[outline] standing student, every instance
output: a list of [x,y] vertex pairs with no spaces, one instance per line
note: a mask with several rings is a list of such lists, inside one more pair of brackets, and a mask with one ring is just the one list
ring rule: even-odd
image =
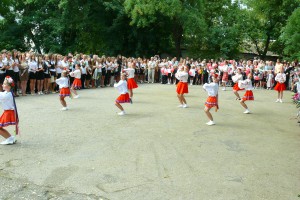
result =
[[245,88],[246,91],[243,97],[240,102],[240,103],[246,110],[244,112],[245,114],[249,114],[250,113],[250,109],[249,111],[247,104],[246,106],[245,101],[249,101],[248,100],[252,101],[254,100],[254,96],[252,91],[253,87],[252,88],[252,83],[251,78],[252,80],[252,75],[250,74],[248,74],[247,79],[243,81],[241,79],[239,82],[239,88]]
[[49,93],[50,79],[51,79],[50,68],[51,67],[50,60],[48,55],[45,55],[44,64],[43,64],[44,80],[44,94],[48,94]]
[[86,76],[85,83],[86,89],[89,89],[90,87],[90,85],[92,77],[92,62],[90,58],[88,58],[88,65],[86,67]]
[[[5,62],[3,57],[2,56],[1,54],[0,57],[0,84],[2,85],[5,78],[6,70]],[[0,90],[1,91],[2,91],[2,87]]]
[[20,88],[20,78],[19,74],[20,70],[19,71],[20,63],[20,59],[18,53],[18,51],[17,50],[13,50],[13,56],[12,58],[14,63],[13,68],[14,75],[13,78],[15,86],[14,89],[14,93],[15,97],[16,97],[20,96],[18,95],[18,91]]
[[121,76],[121,80],[117,83],[114,84],[114,87],[118,89],[120,94],[120,95],[115,101],[115,105],[122,111],[117,114],[119,115],[124,115],[126,114],[124,109],[121,104],[124,103],[128,103],[130,102],[130,98],[128,92],[127,84],[126,79],[126,74],[122,73]]
[[205,103],[205,105],[204,112],[205,112],[207,116],[210,121],[206,123],[207,125],[212,126],[210,125],[215,125],[215,123],[213,120],[212,114],[210,113],[210,109],[214,107],[216,107],[216,112],[219,108],[218,103],[218,93],[219,87],[218,83],[219,81],[218,76],[216,73],[213,77],[212,75],[213,82],[208,84],[209,83],[205,83],[203,86],[204,90],[206,90],[208,94],[208,97]]
[[44,78],[45,78],[44,73],[44,65],[43,67],[44,63],[42,57],[43,56],[38,56],[38,60],[36,73],[37,87],[38,95],[43,95],[42,88],[43,90]]
[[273,83],[274,79],[273,81],[274,76],[271,70],[268,70],[267,79],[267,90],[274,88],[273,87]]
[[29,76],[28,67],[29,69],[28,63],[26,59],[26,55],[24,54],[21,55],[20,64],[20,78],[21,86],[22,96],[27,96],[26,92],[27,84]]
[[80,61],[81,67],[81,75],[82,89],[83,89],[87,88],[86,81],[87,71],[88,65],[89,67],[88,56],[86,55],[84,55],[82,60]]
[[56,83],[55,83],[57,75],[56,72],[57,63],[57,59],[56,54],[52,54],[54,55],[49,55],[50,63],[50,69],[49,69],[51,77],[50,78],[49,91],[50,93],[50,89],[53,95],[55,93],[55,89]]
[[29,75],[30,85],[30,89],[31,95],[35,95],[35,89],[36,79],[37,63],[36,59],[34,54],[33,53],[30,57],[29,62],[28,60],[29,70]]
[[286,74],[285,76],[284,70],[282,67],[279,72],[279,74],[278,72],[275,78],[275,81],[277,81],[277,83],[275,87],[274,88],[278,93],[278,97],[276,101],[277,102],[283,103],[282,99],[283,97],[283,92],[286,88],[285,84],[286,78]]
[[196,72],[195,65],[193,64],[192,63],[191,68],[189,71],[190,81],[190,85],[192,86],[195,80]]
[[178,100],[179,98],[180,105],[177,107],[184,108],[188,108],[186,100],[184,96],[185,93],[188,93],[188,76],[189,68],[186,66],[185,66],[183,71],[178,71],[175,76],[179,81],[177,85],[177,89],[176,89]]
[[154,83],[154,78],[155,72],[156,60],[155,62],[153,57],[151,57],[150,61],[148,63],[148,83]]

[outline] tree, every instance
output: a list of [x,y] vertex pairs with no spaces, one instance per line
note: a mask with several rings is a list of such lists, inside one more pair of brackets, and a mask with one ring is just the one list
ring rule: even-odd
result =
[[300,60],[300,8],[297,8],[292,14],[289,18],[286,26],[284,27],[281,39],[284,43],[285,44],[284,53],[289,57],[292,59],[296,59]]
[[281,29],[286,25],[286,21],[295,8],[299,7],[299,0],[295,1],[296,0],[245,0],[244,2],[248,7],[246,11],[247,13],[245,23],[245,32],[249,42],[255,46],[257,52],[262,59],[265,59],[267,53],[273,43],[279,39]]
[[184,38],[196,37],[200,35],[203,31],[203,26],[205,25],[203,17],[203,0],[175,0],[171,1],[149,0],[125,0],[125,9],[130,17],[131,21],[131,25],[135,25],[142,28],[155,26],[155,24],[161,24],[161,27],[165,29],[172,35],[172,40],[174,44],[176,51],[177,58],[182,56],[181,47]]
[[243,20],[243,10],[240,9],[240,5],[236,2],[235,4],[230,0],[207,0],[205,3],[205,19],[207,27],[206,32],[204,39],[196,45],[202,45],[194,49],[194,52],[199,54],[205,57],[216,58],[222,57],[227,58],[231,58],[236,57],[239,52],[239,47],[243,40],[242,28]]

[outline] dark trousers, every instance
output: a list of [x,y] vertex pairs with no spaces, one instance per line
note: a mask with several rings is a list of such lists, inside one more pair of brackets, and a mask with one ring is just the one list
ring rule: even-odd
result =
[[109,85],[110,83],[111,74],[111,70],[107,70],[105,77],[104,84],[105,85]]
[[86,74],[81,74],[82,90],[83,89],[85,89],[85,86]]

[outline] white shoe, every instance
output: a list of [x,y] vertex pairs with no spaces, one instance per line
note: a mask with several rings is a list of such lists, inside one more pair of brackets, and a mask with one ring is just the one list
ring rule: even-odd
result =
[[41,90],[40,95],[44,95],[44,94]]
[[79,98],[79,95],[77,95],[72,98],[76,98],[75,99]]
[[207,125],[212,126],[210,125],[214,125],[216,124],[212,121],[210,121],[206,123]]
[[16,142],[14,136],[12,136],[8,138],[7,139],[0,143],[2,145],[11,145],[15,143]]
[[118,115],[122,115],[121,116],[126,114],[125,111],[122,111],[118,113]]
[[65,111],[69,109],[67,107],[63,107],[62,109],[61,107],[61,111]]
[[191,82],[190,86],[194,85],[192,84]]
[[185,104],[181,107],[183,108],[187,108],[188,106],[189,105]]
[[183,105],[181,104],[176,107],[180,108],[183,108]]
[[282,103],[283,103],[282,99],[280,99],[279,102]]
[[242,113],[246,114],[249,114],[250,112],[248,109]]
[[224,88],[221,90],[226,91],[226,89]]
[[276,103],[280,101],[280,99],[278,99],[275,101]]

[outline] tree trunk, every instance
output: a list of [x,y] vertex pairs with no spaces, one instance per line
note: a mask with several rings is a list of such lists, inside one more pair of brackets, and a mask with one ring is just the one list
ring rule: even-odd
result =
[[176,53],[177,58],[178,58],[182,57],[181,46],[182,36],[183,32],[183,28],[179,23],[175,22],[173,29],[173,39],[175,43]]
[[267,33],[267,40],[266,41],[264,50],[261,56],[261,59],[264,60],[265,60],[266,56],[267,53],[269,48],[270,40],[271,36],[270,38],[270,33]]

